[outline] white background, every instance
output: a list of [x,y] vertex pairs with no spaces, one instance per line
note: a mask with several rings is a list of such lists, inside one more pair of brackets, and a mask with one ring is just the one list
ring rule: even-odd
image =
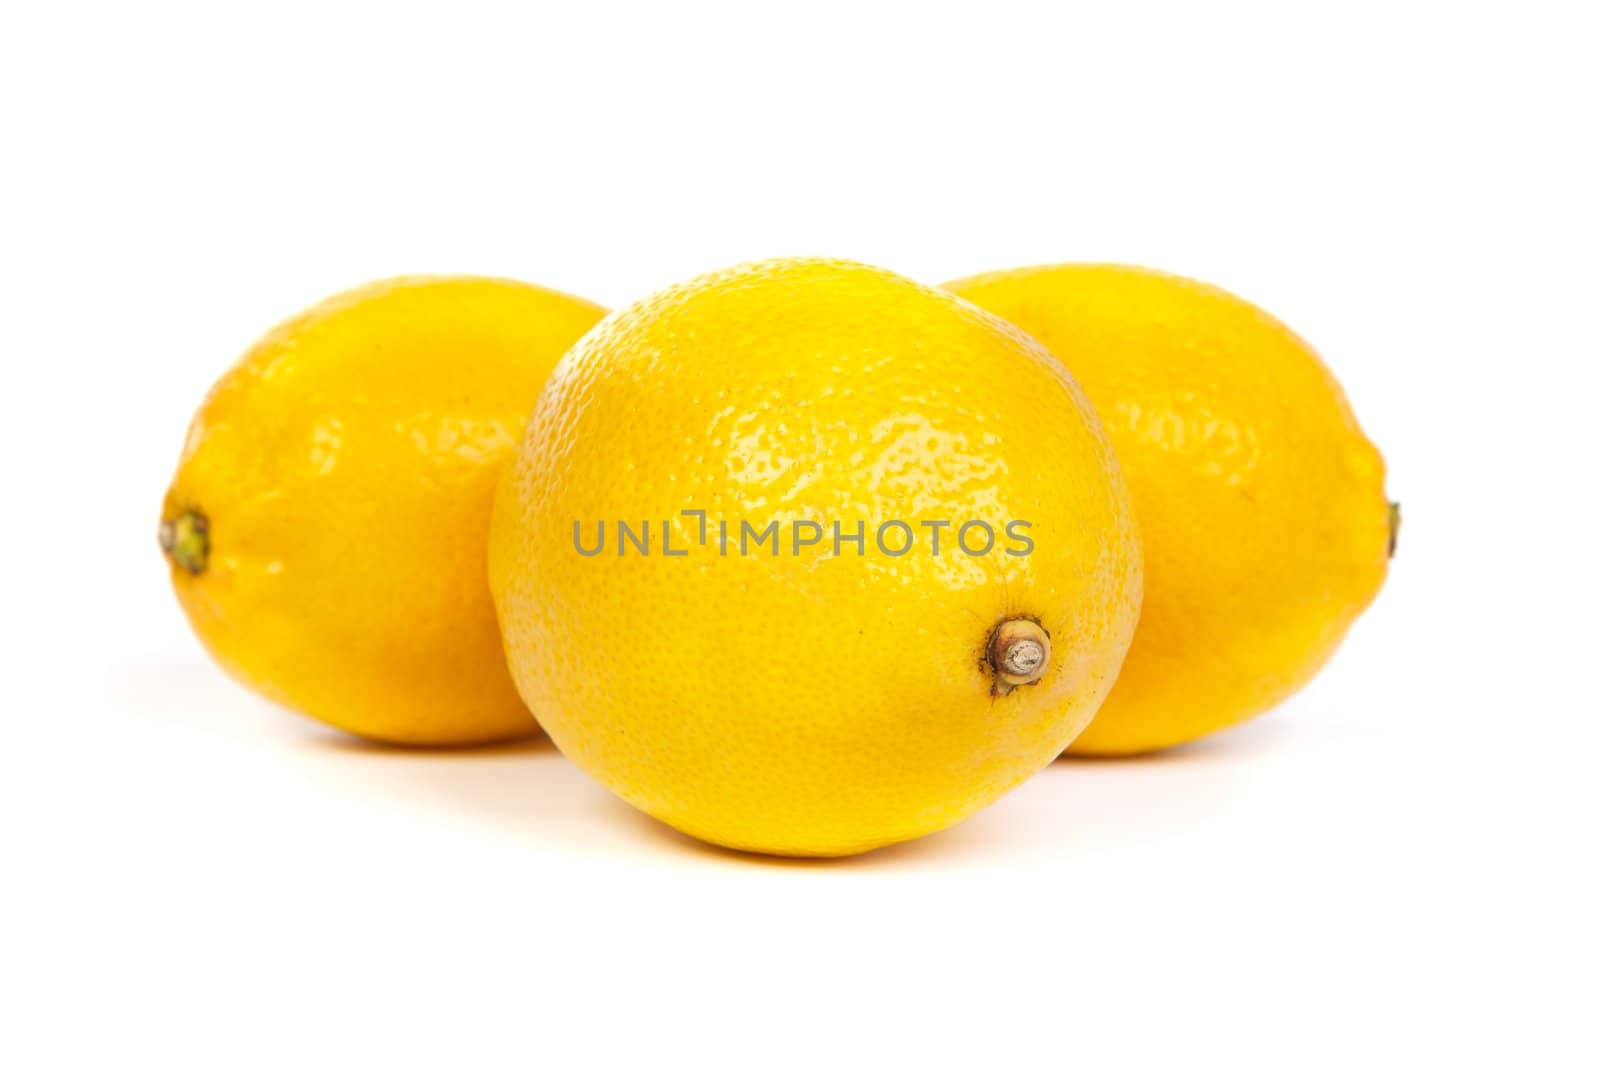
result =
[[[0,358],[3,362],[4,739],[0,741],[0,1059],[8,1063],[981,1062],[1596,1062],[1596,559],[1597,37],[1580,4],[1142,5],[1096,4],[561,6],[14,4],[0,18]],[[1273,310],[1322,349],[1387,458],[1408,521],[1388,587],[1314,686],[1262,721],[1157,759],[1055,766],[964,826],[849,863],[764,862],[698,846],[631,812],[542,745],[475,755],[406,755],[357,746],[237,690],[201,653],[170,594],[153,527],[188,417],[213,378],[265,327],[335,290],[394,272],[508,273],[615,305],[705,269],[782,253],[852,256],[932,282],[984,269],[1077,258],[1140,262],[1217,281]]]

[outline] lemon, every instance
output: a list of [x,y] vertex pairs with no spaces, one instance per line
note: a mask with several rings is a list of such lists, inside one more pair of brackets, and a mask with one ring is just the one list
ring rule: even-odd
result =
[[1144,541],[1146,581],[1142,620],[1120,678],[1099,714],[1070,751],[1075,754],[1128,754],[1178,745],[1247,719],[1272,707],[1310,680],[1384,582],[1398,516],[1385,499],[1383,458],[1364,435],[1337,381],[1309,345],[1264,311],[1213,286],[1154,271],[1111,265],[1064,265],[992,273],[949,283],[947,288],[1023,328],[1050,348],[1078,379],[1102,416],[1133,490]]
[[162,541],[178,598],[202,642],[230,673],[268,698],[359,735],[403,744],[454,745],[513,738],[537,730],[509,678],[484,574],[487,531],[495,481],[553,364],[604,311],[586,301],[522,283],[492,279],[417,277],[379,282],[332,298],[272,330],[218,381],[194,419],[162,511]]
[[776,260],[723,270],[674,287],[610,316],[563,358],[542,395],[496,498],[490,543],[490,580],[516,684],[555,742],[578,765],[631,804],[693,836],[733,848],[791,855],[848,855],[932,832],[972,814],[1051,761],[1088,722],[1116,674],[1137,621],[1141,571],[1138,536],[1127,491],[1099,422],[1062,365],[1017,329],[943,292],[870,267],[832,260]]

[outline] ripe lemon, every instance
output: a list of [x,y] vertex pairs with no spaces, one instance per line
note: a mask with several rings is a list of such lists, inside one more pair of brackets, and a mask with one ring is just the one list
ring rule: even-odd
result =
[[772,260],[702,276],[612,315],[562,359],[496,495],[489,574],[516,684],[556,743],[576,763],[631,804],[693,836],[734,848],[797,855],[847,855],[938,830],[976,811],[1051,761],[1088,721],[1114,678],[1137,620],[1141,573],[1137,532],[1125,486],[1097,419],[1060,363],[1013,327],[948,295],[881,270],[834,260]]
[[1247,302],[1200,282],[1143,269],[1105,265],[1063,265],[987,274],[950,283],[945,287],[1014,323],[1048,346],[1076,376],[1104,420],[1132,488],[1144,539],[1146,592],[1140,626],[1120,678],[1096,718],[1071,749],[1074,754],[1135,754],[1189,741],[1267,710],[1303,685],[1325,662],[1384,581],[1397,520],[1385,498],[1383,458],[1364,435],[1338,383],[1311,348],[1282,324]]
[[488,522],[496,479],[552,366],[604,311],[589,302],[526,284],[494,279],[417,277],[379,282],[332,298],[271,331],[218,381],[194,419],[162,511],[162,539],[178,598],[202,642],[231,675],[278,702],[365,737],[404,744],[453,745],[513,738],[537,730],[507,674],[484,572]]

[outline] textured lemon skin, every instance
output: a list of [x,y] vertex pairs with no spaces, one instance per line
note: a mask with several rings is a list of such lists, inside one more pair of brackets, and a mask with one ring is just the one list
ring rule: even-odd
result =
[[946,288],[1014,323],[1050,348],[1078,379],[1104,421],[1132,488],[1144,542],[1146,589],[1141,622],[1122,674],[1094,721],[1071,748],[1071,755],[1133,754],[1180,744],[1256,716],[1303,686],[1330,657],[1352,623],[1374,598],[1386,576],[1390,534],[1382,458],[1361,429],[1338,383],[1313,350],[1285,326],[1251,304],[1207,284],[1140,268],[1092,264],[1039,267],[987,274],[948,283]]
[[[1141,561],[1130,499],[1098,421],[1061,364],[1013,327],[946,294],[877,269],[833,260],[774,260],[705,275],[610,316],[564,358],[541,397],[497,497],[490,546],[490,578],[515,680],[547,731],[569,758],[631,804],[693,836],[732,848],[790,855],[844,855],[923,835],[970,815],[1051,761],[1088,721],[1114,679],[1137,620]],[[1032,554],[967,556],[949,546],[890,556],[875,541],[879,522],[1029,520]],[[1053,654],[1041,682],[996,698],[983,660],[990,631],[1010,616],[1035,617],[1052,636]],[[828,529],[824,544],[806,549],[719,554],[718,519],[755,526],[811,519]],[[655,552],[581,556],[573,546],[573,521],[583,521],[591,549],[596,520],[652,521]],[[709,513],[709,545],[700,547],[697,518],[672,523],[673,558],[660,554],[661,523],[690,508]],[[865,555],[847,542],[833,555],[832,522],[847,534],[866,522]]]
[[231,674],[266,697],[358,735],[404,745],[459,745],[510,739],[538,729],[508,677],[485,575],[487,531],[495,484],[551,367],[604,311],[587,301],[525,284],[487,278],[413,277],[378,282],[334,297],[269,332],[218,381],[194,419],[162,511],[164,522],[196,509],[209,520],[210,556],[203,574],[171,565],[173,585],[193,627],[209,651]]

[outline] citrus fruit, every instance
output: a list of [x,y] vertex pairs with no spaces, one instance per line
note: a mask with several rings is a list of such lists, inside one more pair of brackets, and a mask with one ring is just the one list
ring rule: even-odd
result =
[[1070,750],[1074,754],[1129,754],[1185,743],[1263,712],[1305,684],[1325,662],[1384,581],[1398,517],[1385,498],[1383,457],[1365,437],[1338,382],[1307,343],[1262,310],[1215,287],[1155,271],[1112,265],[1062,265],[986,274],[947,284],[946,288],[1018,325],[1053,351],[1082,385],[1103,419],[1133,491],[1144,543],[1146,580],[1142,619],[1121,676],[1095,719]]
[[1088,721],[1114,678],[1137,619],[1141,571],[1137,531],[1125,485],[1096,417],[1061,364],[1017,329],[949,295],[884,271],[838,260],[772,260],[704,275],[609,316],[559,363],[495,499],[489,574],[515,681],[553,739],[574,762],[631,804],[693,836],[733,848],[798,856],[851,854],[936,831],[978,810],[1051,761]]
[[488,522],[495,481],[553,364],[604,311],[586,301],[530,285],[486,278],[414,277],[379,282],[334,297],[272,330],[218,381],[194,419],[162,510],[161,537],[177,595],[202,643],[233,676],[272,700],[367,738],[415,745],[456,745],[507,739],[537,730],[508,677],[484,572]]

